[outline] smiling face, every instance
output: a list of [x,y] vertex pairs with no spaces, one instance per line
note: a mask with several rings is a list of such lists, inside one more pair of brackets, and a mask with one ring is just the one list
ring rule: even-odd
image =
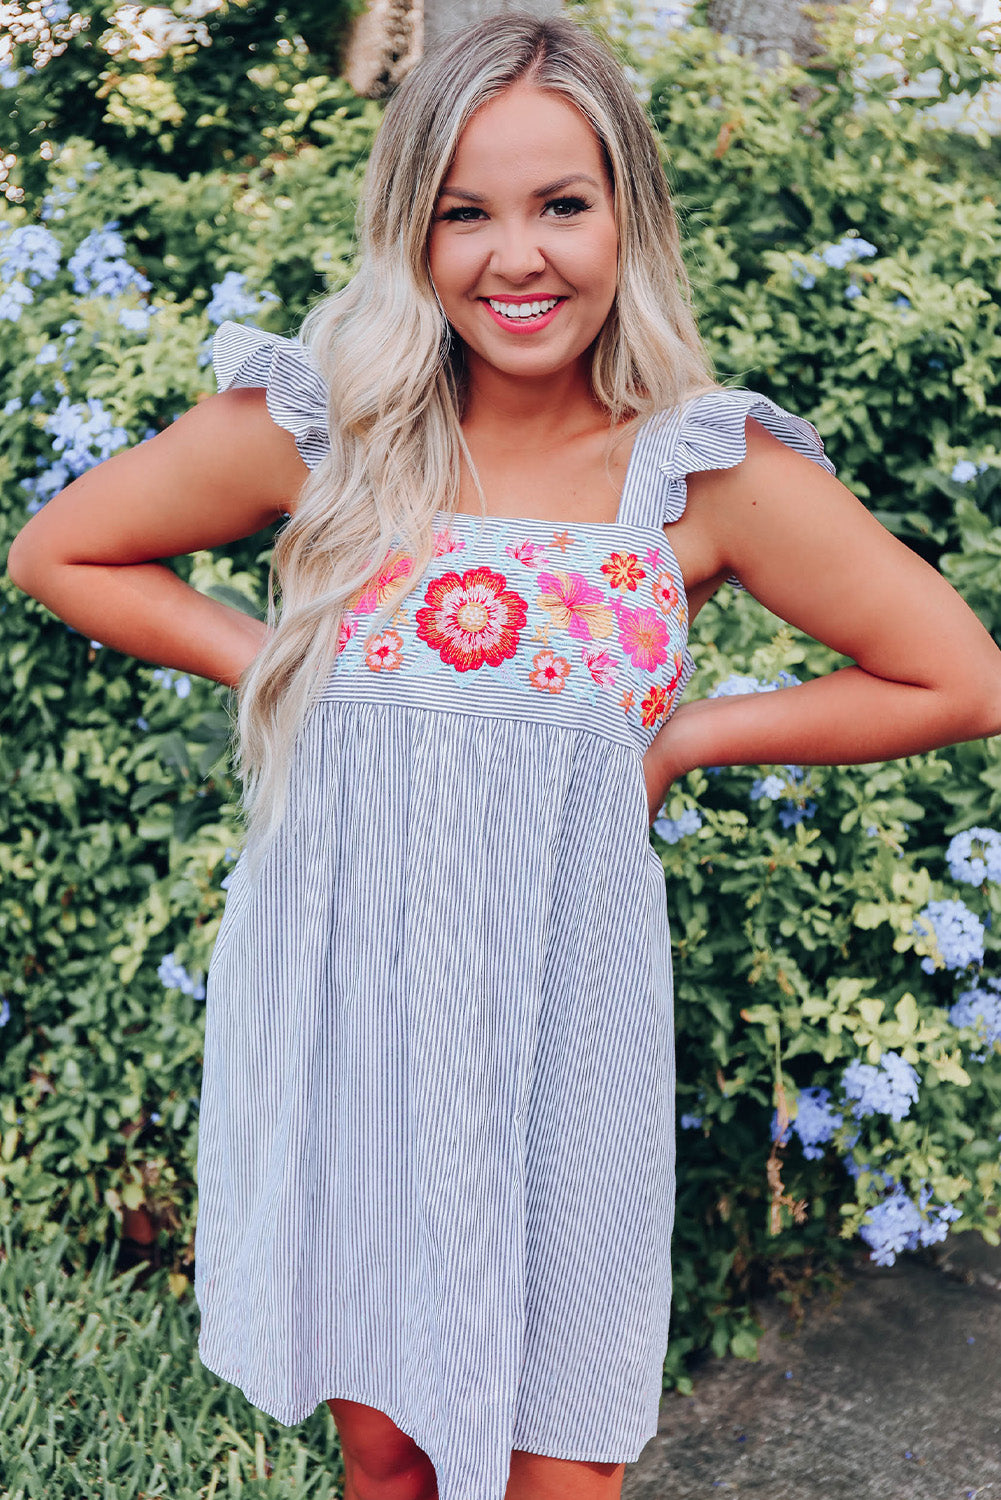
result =
[[589,349],[604,325],[616,293],[618,245],[612,190],[599,141],[587,119],[561,95],[519,82],[480,108],[466,126],[439,195],[429,237],[428,256],[432,279],[449,322],[466,345],[471,378],[476,381],[478,361],[512,378],[539,379],[576,366],[584,373]]

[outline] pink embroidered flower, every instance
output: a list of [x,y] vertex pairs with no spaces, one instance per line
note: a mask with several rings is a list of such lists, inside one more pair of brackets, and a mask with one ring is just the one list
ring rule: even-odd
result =
[[527,619],[527,603],[508,587],[506,577],[485,566],[478,566],[462,573],[448,572],[430,581],[424,596],[426,606],[416,610],[416,635],[438,652],[444,662],[460,671],[476,669],[485,664],[495,666],[516,654],[520,631]]
[[453,536],[449,529],[445,529],[433,532],[434,543],[433,556],[438,557],[453,552],[464,549],[465,542]]
[[634,666],[653,671],[666,660],[666,649],[669,636],[668,627],[651,608],[643,608],[632,610],[624,608],[619,611],[619,642]]
[[340,624],[337,652],[338,656],[345,649],[349,641],[356,633],[358,626],[357,621],[343,614]]
[[640,566],[639,559],[635,554],[623,552],[613,552],[601,565],[601,570],[608,579],[611,587],[635,591],[640,580],[646,576],[645,570]]
[[662,571],[655,579],[652,586],[652,593],[654,601],[663,614],[669,614],[677,607],[680,597],[679,592],[670,571]]
[[616,679],[616,672],[619,664],[606,652],[598,648],[583,646],[581,650],[581,657],[593,680],[600,686],[613,686]]
[[353,607],[357,613],[373,613],[393,591],[392,585],[399,579],[410,575],[412,567],[412,560],[408,554],[398,553],[390,556],[377,574],[361,591]]
[[505,550],[512,558],[530,568],[537,567],[540,558],[545,556],[546,549],[543,545],[529,540],[524,540],[515,545],[508,544]]
[[660,548],[654,547],[645,554],[643,560],[648,571],[652,572],[662,566]]
[[365,643],[365,655],[366,663],[371,670],[395,670],[402,665],[403,640],[396,631],[389,629],[383,632],[369,637]]
[[533,658],[533,670],[529,675],[529,680],[535,688],[555,694],[562,691],[571,669],[570,662],[551,651],[544,650],[537,653]]
[[605,638],[614,633],[615,625],[612,614],[605,603],[601,590],[588,582],[583,574],[555,571],[538,574],[538,584],[543,591],[538,597],[538,605],[550,614],[556,627],[569,633],[573,638],[586,640]]

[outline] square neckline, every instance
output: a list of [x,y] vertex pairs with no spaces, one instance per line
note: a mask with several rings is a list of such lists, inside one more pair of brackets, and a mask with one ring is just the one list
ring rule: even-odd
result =
[[[493,523],[503,523],[522,526],[535,525],[554,529],[574,527],[578,529],[600,530],[627,529],[649,531],[664,535],[660,528],[622,520],[626,504],[631,495],[635,471],[638,466],[637,454],[647,429],[662,413],[655,412],[646,418],[636,430],[619,495],[615,519],[607,522],[573,522],[558,518],[547,518],[518,515],[500,516],[478,513],[439,510],[435,510],[435,521],[441,518]],[[673,549],[669,549],[673,558]]]

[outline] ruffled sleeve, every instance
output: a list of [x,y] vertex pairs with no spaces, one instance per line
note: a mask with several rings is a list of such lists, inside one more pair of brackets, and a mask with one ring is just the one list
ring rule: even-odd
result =
[[225,321],[218,327],[213,344],[213,364],[219,391],[244,387],[265,388],[267,408],[274,422],[293,435],[300,455],[311,470],[315,469],[329,452],[328,393],[325,381],[310,361],[308,351],[299,341],[263,332],[251,326]]
[[[762,394],[739,387],[704,393],[688,403],[668,440],[668,455],[658,466],[667,479],[663,495],[662,524],[680,520],[687,505],[687,478],[689,474],[737,466],[746,456],[746,419],[749,414],[791,448],[809,458],[832,474],[836,473],[835,466],[827,456],[819,432],[809,421],[793,414]],[[743,587],[737,577],[726,580],[737,587]]]

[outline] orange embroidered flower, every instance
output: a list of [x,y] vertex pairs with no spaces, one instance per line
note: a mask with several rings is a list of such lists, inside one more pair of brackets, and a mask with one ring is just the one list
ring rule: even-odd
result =
[[605,603],[601,590],[588,582],[583,574],[555,571],[538,574],[539,587],[544,591],[538,596],[538,605],[550,614],[556,627],[569,633],[572,637],[584,640],[606,638],[614,633],[615,623],[611,612]]
[[395,670],[402,665],[403,640],[396,631],[389,629],[379,634],[369,637],[365,643],[365,655],[366,663],[371,670]]
[[641,703],[641,721],[644,726],[650,726],[667,713],[669,705],[667,690],[661,686],[655,686],[650,688]]
[[678,589],[672,576],[669,571],[662,571],[655,579],[652,586],[652,593],[655,604],[665,615],[670,613],[677,607],[680,597]]
[[570,662],[551,651],[545,650],[537,653],[533,658],[533,670],[529,675],[529,680],[536,689],[556,694],[562,691],[571,669]]
[[633,706],[635,700],[633,694],[630,690],[626,690],[619,702],[620,705],[627,714]]
[[599,648],[584,646],[581,650],[581,657],[593,680],[601,686],[611,686],[615,683],[618,664],[608,653]]
[[462,573],[448,572],[430,581],[424,596],[425,606],[416,611],[416,635],[440,654],[443,661],[461,671],[476,669],[485,664],[495,667],[516,654],[520,631],[527,619],[527,603],[508,587],[504,576],[485,566],[478,566]]
[[667,660],[668,628],[651,608],[632,610],[623,607],[618,611],[620,644],[635,666],[653,671]]
[[614,552],[601,564],[601,570],[608,579],[611,587],[634,591],[638,586],[639,581],[647,575],[641,566],[638,558],[634,553]]

